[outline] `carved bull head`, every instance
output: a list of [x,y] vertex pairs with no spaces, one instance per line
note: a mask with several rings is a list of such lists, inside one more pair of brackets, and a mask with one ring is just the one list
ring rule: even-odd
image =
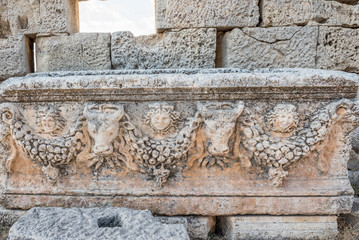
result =
[[105,104],[93,104],[95,105],[90,105],[85,108],[84,113],[88,120],[88,130],[90,135],[94,142],[93,151],[95,154],[106,155],[110,155],[113,151],[113,145],[112,143],[118,135],[120,125],[120,121],[124,115],[124,109],[123,105]]
[[229,140],[234,131],[237,119],[241,114],[244,108],[244,102],[229,103],[231,102],[218,102],[214,103],[204,104],[198,103],[197,107],[202,118],[204,123],[204,135],[208,144],[208,152],[212,155],[219,155],[223,156],[229,153]]

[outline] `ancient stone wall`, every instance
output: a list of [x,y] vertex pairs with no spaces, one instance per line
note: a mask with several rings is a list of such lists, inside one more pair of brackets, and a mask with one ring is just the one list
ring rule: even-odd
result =
[[[358,63],[359,49],[356,45],[358,37],[359,7],[357,1],[346,1],[310,0],[306,1],[266,0],[196,1],[184,1],[180,4],[176,1],[156,0],[156,26],[159,33],[148,36],[134,37],[128,32],[118,32],[111,35],[78,33],[78,13],[77,0],[58,1],[54,0],[25,1],[9,0],[1,0],[0,5],[0,35],[1,39],[0,50],[2,56],[0,65],[3,70],[0,75],[2,80],[12,76],[19,76],[33,71],[32,52],[36,51],[38,71],[64,71],[126,69],[153,69],[233,67],[246,69],[288,67],[300,67],[358,72]],[[31,48],[36,41],[36,49]]]

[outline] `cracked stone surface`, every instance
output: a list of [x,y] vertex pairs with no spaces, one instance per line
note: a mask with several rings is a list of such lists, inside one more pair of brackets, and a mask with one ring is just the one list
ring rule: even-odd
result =
[[145,36],[134,37],[132,33],[128,32],[117,32],[112,34],[111,51],[112,64],[115,69],[156,69],[167,68],[171,69],[178,68],[210,68],[214,67],[216,52],[216,29],[203,29],[188,29]]
[[187,0],[182,0],[180,5],[177,0],[156,0],[156,22],[157,30],[162,31],[167,29],[182,28],[196,28],[207,27],[221,29],[225,29],[237,27],[243,27],[256,26],[259,21],[259,15],[258,0],[232,0],[228,1],[218,0],[203,0],[199,1]]
[[272,28],[253,28],[235,29],[225,34],[220,44],[219,59],[221,59],[219,63],[220,67],[233,67],[250,69],[261,68],[294,67],[298,67],[315,68],[316,45],[318,33],[318,27],[274,27]]
[[111,37],[109,33],[78,33],[69,36],[64,35],[49,37],[41,37],[36,39],[37,55],[37,66],[39,72],[54,71],[69,71],[92,70],[104,70],[111,69],[110,50],[110,41]]
[[359,29],[353,29],[333,27],[320,27],[319,33],[318,44],[318,54],[317,67],[324,69],[331,69],[359,73],[359,46],[358,42],[359,38]]
[[31,56],[29,46],[29,41],[27,37],[21,35],[17,35],[4,39],[0,39],[0,70],[1,68],[0,75],[0,81],[15,76],[21,76],[25,75],[31,71],[31,68],[29,63],[31,60]]
[[0,4],[0,26],[0,36],[7,37],[13,34],[20,34],[35,35],[39,33],[71,33],[78,32],[79,28],[78,21],[78,10],[77,1],[71,0],[33,0],[29,1],[19,0],[2,0]]
[[298,0],[294,1],[282,0],[263,0],[262,11],[262,19],[263,21],[262,26],[278,26],[301,25],[307,24],[316,25],[346,26],[355,27],[359,26],[359,5],[356,4],[357,1],[349,0],[334,1],[322,0]]
[[142,211],[123,208],[92,208],[86,209],[76,208],[72,209],[56,208],[33,208],[17,221],[11,228],[9,234],[9,240],[45,240],[56,240],[60,239],[75,240],[94,240],[98,239],[111,240],[130,240],[134,239],[145,240],[189,240],[185,226],[182,224],[163,224],[157,221],[148,210]]

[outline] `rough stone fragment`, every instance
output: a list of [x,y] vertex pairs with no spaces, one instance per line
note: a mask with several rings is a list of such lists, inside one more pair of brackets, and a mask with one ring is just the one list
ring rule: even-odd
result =
[[352,150],[350,154],[350,158],[348,162],[348,169],[354,171],[359,171],[359,153],[353,150]]
[[318,46],[317,51],[317,68],[325,69],[340,70],[351,72],[359,73],[359,29],[353,29],[333,27],[320,27],[319,30]]
[[350,213],[348,214],[344,214],[340,216],[343,217],[347,223],[348,223],[357,231],[359,231],[359,198],[355,198],[354,201],[352,209]]
[[111,49],[112,64],[115,69],[151,69],[174,68],[209,68],[214,67],[215,62],[216,42],[216,29],[186,29],[184,30],[163,33],[147,36],[134,37],[132,33],[128,32],[117,32],[112,34]]
[[229,216],[227,217],[220,217],[220,224],[221,228],[227,240],[256,239],[307,239],[326,238],[330,239],[336,236],[338,232],[337,227],[337,216]]
[[38,33],[71,33],[78,32],[79,28],[78,17],[78,7],[77,0],[35,0],[30,1],[18,0],[2,0],[0,4],[1,9],[0,12],[0,20],[4,25],[1,24],[0,33],[4,37],[10,36],[12,34],[21,34],[34,35]]
[[214,217],[199,217],[195,216],[181,217],[183,216],[175,217],[171,217],[159,216],[155,218],[160,222],[166,224],[182,224],[186,226],[188,234],[191,239],[208,239],[208,234],[213,231],[215,226],[215,222],[216,222]]
[[272,28],[253,28],[235,29],[225,34],[222,38],[219,53],[219,67],[234,67],[250,69],[262,68],[295,67],[315,68],[316,44],[318,33],[318,27],[274,27]]
[[21,217],[26,213],[26,211],[16,210],[11,210],[5,209],[1,207],[0,208],[0,225],[3,226],[11,226]]
[[346,26],[355,27],[359,26],[359,5],[350,5],[343,2],[345,1],[311,0],[298,0],[294,1],[282,0],[263,0],[262,7],[262,26],[268,27],[269,26],[278,26],[301,25],[308,24],[319,25],[342,26]]
[[68,36],[60,35],[61,36],[45,37],[36,38],[37,58],[37,67],[39,72],[52,71],[69,71],[92,70],[104,70],[111,69],[110,52],[110,40],[111,38],[109,33],[79,33]]
[[179,4],[177,0],[156,0],[156,22],[157,30],[162,31],[166,29],[185,28],[192,28],[211,27],[219,29],[225,29],[237,27],[241,27],[256,26],[259,21],[259,15],[258,0],[232,0],[228,1],[218,0],[204,0],[198,1],[188,0],[184,0]]
[[15,76],[20,76],[25,75],[30,72],[33,71],[32,66],[32,55],[30,49],[30,42],[28,38],[24,36],[20,35],[16,35],[5,39],[0,39],[0,80],[4,80],[7,78]]
[[9,233],[9,240],[22,239],[42,240],[71,239],[83,240],[92,239],[118,239],[129,240],[133,239],[164,240],[189,240],[185,226],[180,224],[163,224],[157,221],[148,210],[143,211],[120,208],[67,209],[59,208],[34,208],[29,211],[12,226]]
[[359,170],[349,170],[348,172],[348,176],[350,180],[352,186],[357,193],[358,195],[359,193]]

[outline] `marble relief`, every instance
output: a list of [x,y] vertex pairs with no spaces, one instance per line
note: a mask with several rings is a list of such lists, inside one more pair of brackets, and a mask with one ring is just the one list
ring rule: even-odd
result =
[[[77,161],[86,162],[91,171],[99,171],[100,167],[106,165],[115,170],[124,168],[147,175],[162,187],[175,171],[181,171],[178,165],[184,165],[184,171],[191,171],[194,165],[204,168],[218,167],[222,169],[230,167],[232,162],[239,162],[243,169],[247,171],[256,167],[262,168],[268,175],[268,179],[275,186],[281,186],[291,166],[315,150],[327,136],[332,126],[336,124],[344,126],[356,121],[357,109],[355,102],[343,99],[329,104],[317,110],[304,122],[300,124],[299,114],[295,105],[290,103],[279,103],[269,110],[263,118],[256,118],[256,113],[242,101],[230,102],[196,102],[195,113],[192,117],[183,118],[172,103],[151,103],[148,111],[142,119],[143,125],[134,123],[133,116],[127,115],[125,103],[103,103],[85,104],[76,121],[67,126],[68,131],[64,131],[65,125],[70,123],[64,117],[58,107],[52,104],[36,107],[36,123],[33,127],[22,113],[22,106],[15,103],[1,104],[1,140],[7,143],[10,153],[5,166],[11,174],[13,164],[20,151],[34,162],[42,166],[43,171],[49,181],[55,181],[60,178],[65,166],[69,167]],[[144,125],[150,126],[156,135],[171,134],[158,139],[146,135],[143,129]]]

